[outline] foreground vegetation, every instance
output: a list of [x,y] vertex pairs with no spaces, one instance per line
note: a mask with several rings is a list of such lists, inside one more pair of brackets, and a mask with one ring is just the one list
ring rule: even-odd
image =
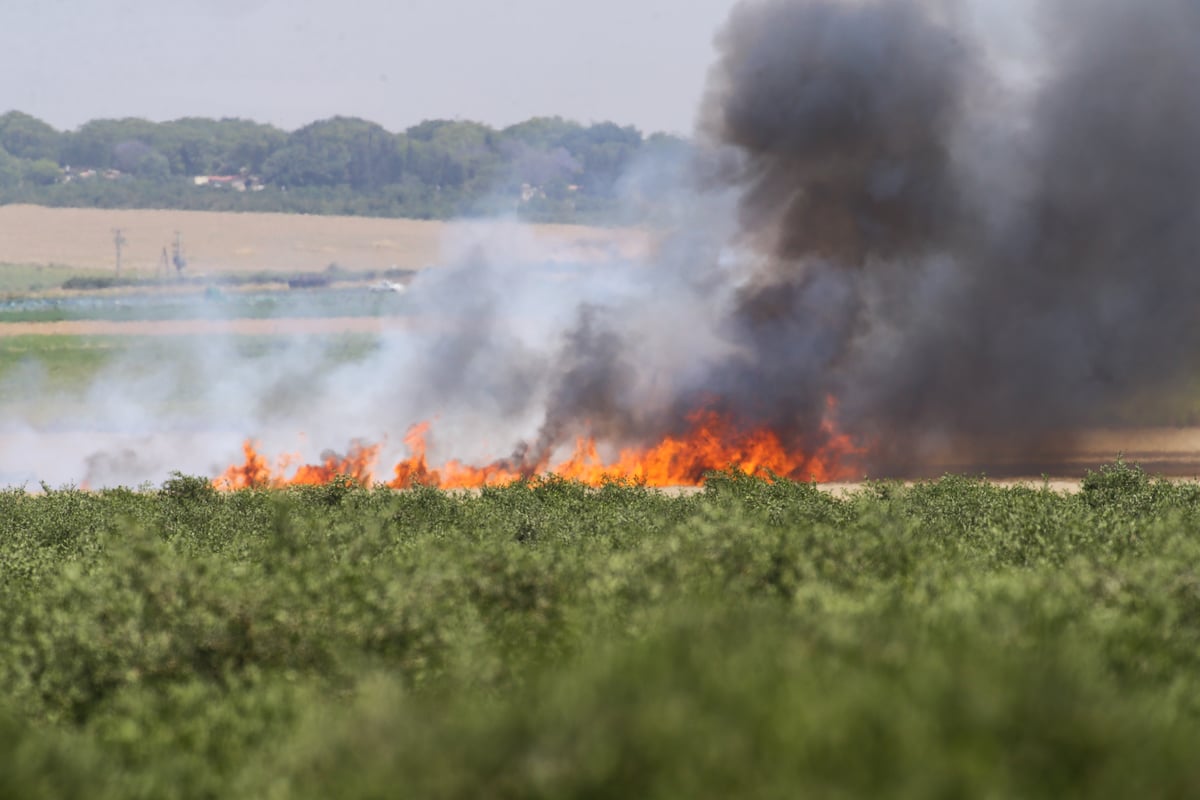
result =
[[1140,470],[1118,463],[1090,476],[1077,496],[952,477],[907,488],[881,482],[841,500],[807,485],[719,474],[695,497],[667,497],[635,486],[609,485],[597,491],[554,480],[455,496],[433,490],[394,493],[346,484],[278,492],[215,493],[205,480],[178,476],[156,491],[0,493],[0,797],[443,797],[1146,796],[1195,796],[1200,790],[1200,536],[1200,486],[1151,481]]

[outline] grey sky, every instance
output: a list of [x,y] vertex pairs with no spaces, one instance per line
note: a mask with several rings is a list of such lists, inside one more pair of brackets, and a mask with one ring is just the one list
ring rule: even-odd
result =
[[690,132],[707,70],[713,58],[712,38],[736,0],[402,0],[0,0],[0,111],[18,108],[62,128],[73,128],[92,118],[134,116],[163,121],[184,116],[243,117],[291,128],[338,114],[364,117],[397,131],[428,118],[476,119],[499,127],[537,115],[561,115],[584,122],[610,120],[652,131]]

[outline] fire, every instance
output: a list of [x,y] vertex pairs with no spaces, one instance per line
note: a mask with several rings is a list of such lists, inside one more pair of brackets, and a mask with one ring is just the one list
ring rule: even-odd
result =
[[249,488],[277,488],[292,485],[325,485],[342,475],[364,485],[372,484],[380,446],[354,441],[346,457],[330,452],[323,454],[323,463],[316,465],[301,465],[288,477],[287,472],[300,457],[293,455],[280,456],[274,469],[251,441],[243,443],[244,464],[231,466],[214,481],[214,485],[222,489],[233,490]]
[[[470,488],[511,483],[516,480],[549,474],[595,486],[611,480],[627,480],[653,487],[700,485],[706,472],[733,468],[749,474],[774,474],[795,479],[822,482],[852,477],[848,461],[862,452],[847,435],[838,433],[827,418],[820,448],[809,454],[788,449],[775,432],[765,428],[740,430],[719,413],[705,409],[690,416],[686,435],[665,437],[652,447],[622,449],[612,461],[605,461],[595,438],[579,437],[569,458],[554,464],[547,458],[533,463],[502,460],[477,467],[452,460],[434,468],[427,459],[428,422],[413,426],[403,439],[411,455],[394,466],[388,486],[399,490],[421,485],[451,489]],[[355,441],[345,456],[326,452],[321,465],[301,465],[292,472],[296,457],[282,457],[273,468],[252,442],[244,443],[245,463],[229,467],[214,483],[220,488],[231,489],[323,484],[343,475],[365,485],[372,484],[380,446]]]

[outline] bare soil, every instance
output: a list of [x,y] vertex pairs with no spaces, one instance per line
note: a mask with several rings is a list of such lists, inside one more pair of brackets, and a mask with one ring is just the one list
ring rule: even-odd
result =
[[1020,447],[989,439],[980,440],[971,447],[969,459],[956,458],[954,452],[926,454],[920,462],[924,465],[918,474],[931,477],[947,474],[985,475],[991,479],[1023,480],[1041,484],[1040,475],[1080,477],[1104,464],[1110,464],[1122,457],[1126,462],[1139,464],[1149,473],[1171,477],[1195,479],[1200,477],[1200,427],[1143,426],[1139,427],[1097,428],[1067,431],[1045,439],[1039,446],[1028,443]]

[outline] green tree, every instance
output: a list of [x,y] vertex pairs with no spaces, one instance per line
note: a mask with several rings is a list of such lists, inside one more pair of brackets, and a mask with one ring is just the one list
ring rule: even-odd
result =
[[118,163],[117,146],[124,142],[137,141],[148,144],[154,139],[156,124],[143,119],[127,118],[116,120],[97,120],[86,123],[76,131],[68,135],[62,149],[63,162],[77,168],[94,168],[99,169],[122,168]]
[[23,180],[34,185],[44,186],[57,183],[61,175],[61,170],[55,161],[48,159],[39,159],[32,161],[25,161],[23,165]]
[[168,158],[172,174],[189,176],[215,174],[260,173],[267,157],[287,144],[288,134],[273,126],[237,119],[184,118],[158,125],[147,141]]
[[578,134],[583,128],[579,123],[556,117],[537,117],[505,128],[500,133],[501,140],[519,142],[531,148],[541,150],[549,150],[562,146],[569,138]]
[[[634,198],[634,214],[652,213],[683,168],[689,149],[682,140],[658,136],[645,141],[637,129],[606,122],[587,126],[559,117],[537,117],[499,131],[475,121],[428,120],[397,134],[360,118],[336,117],[315,122],[289,134],[277,128],[245,120],[190,117],[161,123],[135,118],[94,120],[63,134],[24,113],[12,112],[0,117],[0,145],[9,140],[9,159],[0,159],[0,202],[30,202],[57,206],[177,208],[445,218],[463,214],[512,213],[542,221],[616,221],[629,196]],[[181,177],[236,173],[261,176],[268,191],[239,193],[198,189]],[[116,168],[132,179],[117,181],[83,179],[59,184],[57,171],[39,161],[70,165],[75,173]]]
[[611,197],[616,183],[642,145],[642,134],[632,126],[622,127],[610,122],[592,125],[568,136],[563,144],[583,165],[580,183],[581,187],[587,194],[598,197]]
[[169,175],[170,169],[168,160],[154,148],[145,142],[137,139],[120,142],[113,147],[114,163],[117,169],[142,177],[153,178],[164,178]]
[[359,190],[372,190],[392,182],[399,177],[393,136],[379,125],[356,118],[335,117],[313,123],[293,133],[288,139],[286,147],[273,153],[263,164],[263,174],[268,181],[291,187],[348,185]]
[[58,162],[62,141],[62,135],[50,125],[30,115],[17,111],[9,111],[0,117],[0,146],[16,157],[31,160],[46,159]]
[[7,188],[14,187],[20,184],[22,176],[22,166],[21,162],[10,154],[2,147],[0,147],[0,188]]

